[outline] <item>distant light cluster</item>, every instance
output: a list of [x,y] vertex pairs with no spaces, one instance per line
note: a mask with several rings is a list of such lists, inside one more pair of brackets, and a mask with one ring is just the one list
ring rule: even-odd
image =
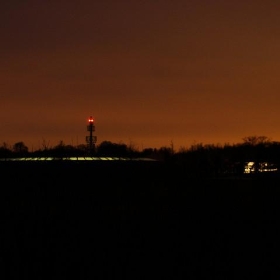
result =
[[257,164],[254,162],[247,162],[245,165],[244,169],[244,173],[248,173],[265,172],[274,172],[278,171],[278,168],[271,163],[266,162],[262,162]]

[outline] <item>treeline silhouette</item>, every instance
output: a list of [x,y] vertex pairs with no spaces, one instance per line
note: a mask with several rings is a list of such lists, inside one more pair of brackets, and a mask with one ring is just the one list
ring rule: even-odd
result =
[[216,176],[222,174],[242,174],[244,171],[244,167],[247,162],[254,162],[256,173],[258,170],[258,165],[263,162],[267,162],[278,168],[280,164],[280,142],[274,141],[265,136],[249,136],[242,139],[242,143],[232,144],[205,144],[200,143],[192,145],[188,148],[181,148],[175,152],[172,142],[169,147],[153,148],[146,148],[141,151],[131,145],[129,146],[123,143],[114,143],[110,141],[104,141],[95,147],[94,151],[89,151],[88,146],[81,144],[76,146],[68,145],[61,141],[55,147],[49,147],[45,145],[40,149],[33,151],[29,151],[28,147],[21,141],[16,143],[10,147],[4,142],[0,148],[0,159],[8,158],[31,157],[49,157],[58,158],[93,156],[102,157],[151,158],[171,165],[177,169],[185,172],[186,174]]

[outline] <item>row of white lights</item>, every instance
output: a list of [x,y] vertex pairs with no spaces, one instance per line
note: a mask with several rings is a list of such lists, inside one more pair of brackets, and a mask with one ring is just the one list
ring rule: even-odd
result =
[[99,160],[106,161],[118,161],[123,160],[127,161],[128,160],[147,161],[155,161],[155,160],[147,158],[133,158],[113,157],[67,157],[63,158],[47,157],[32,157],[28,158],[1,158],[0,161],[54,161],[58,160],[71,161],[95,161]]

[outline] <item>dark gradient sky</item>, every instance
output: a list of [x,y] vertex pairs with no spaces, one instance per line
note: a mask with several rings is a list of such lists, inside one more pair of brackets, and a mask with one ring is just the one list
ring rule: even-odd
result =
[[150,147],[156,148],[170,146],[172,141],[176,150],[196,143],[211,144],[240,143],[244,137],[253,135],[266,136],[275,141],[280,141],[280,81],[279,77],[280,59],[280,2],[252,0],[237,1],[181,0],[176,1],[166,0],[133,1],[125,0],[92,0],[74,1],[68,0],[34,1],[10,0],[0,4],[0,32],[1,36],[0,53],[0,142],[11,145],[21,140],[31,149],[41,148],[43,140],[53,147],[61,140],[72,145],[85,143],[87,120],[91,114],[95,119],[97,144],[105,140],[117,143],[131,144],[140,149]]

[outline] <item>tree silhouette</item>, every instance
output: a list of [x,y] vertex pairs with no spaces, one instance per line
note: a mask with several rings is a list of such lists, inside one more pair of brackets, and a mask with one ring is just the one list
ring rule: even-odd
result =
[[14,153],[18,156],[24,156],[28,154],[28,147],[23,143],[25,142],[20,141],[22,142],[18,142],[13,145],[13,149]]

